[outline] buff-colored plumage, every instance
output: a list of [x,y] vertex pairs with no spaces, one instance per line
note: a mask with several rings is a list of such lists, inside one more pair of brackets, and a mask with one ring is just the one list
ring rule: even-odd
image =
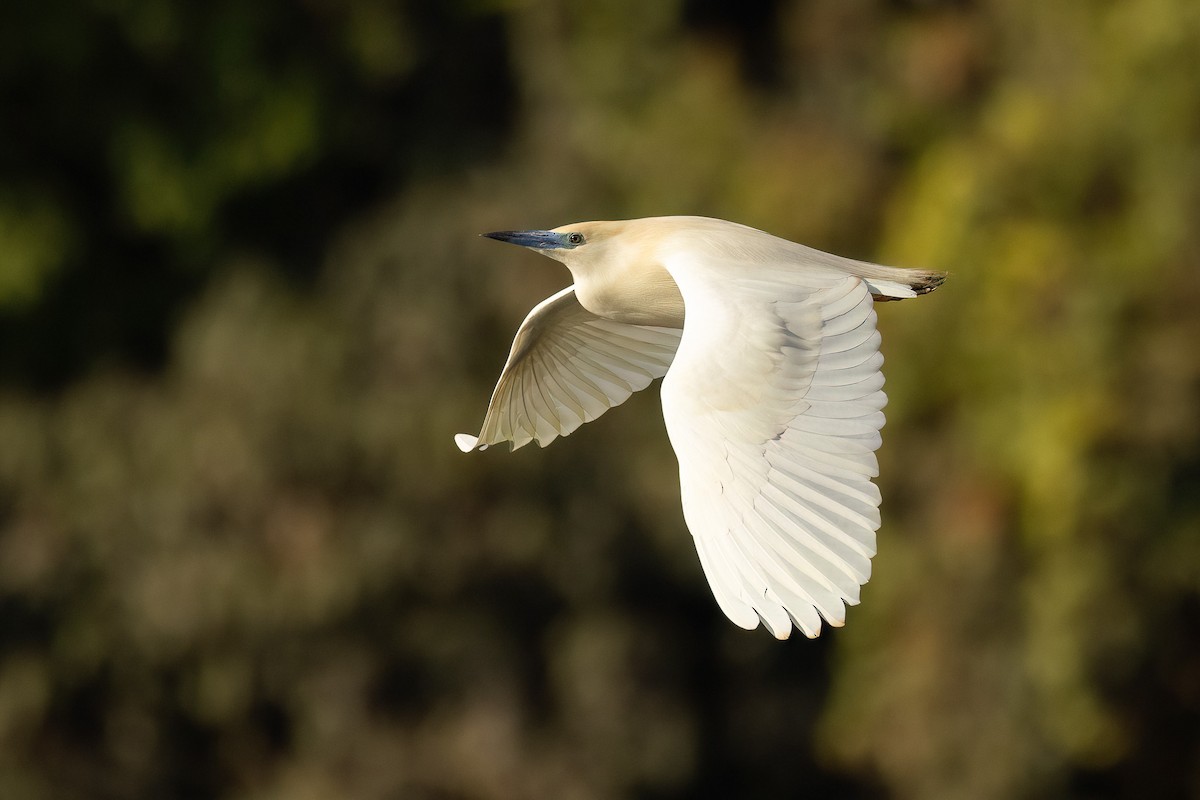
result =
[[541,445],[570,432],[664,375],[661,400],[669,437],[679,459],[684,515],[717,602],[733,622],[748,629],[762,622],[780,639],[794,626],[810,637],[818,634],[823,619],[838,627],[869,577],[879,520],[876,457],[885,402],[874,301],[910,298],[934,290],[945,277],[940,273],[887,267],[838,257],[727,221],[697,217],[662,217],[626,221],[577,223],[548,231],[501,232],[487,236],[529,247],[566,264],[575,283],[537,306],[521,325],[477,438],[461,433],[455,439],[464,452],[509,440],[515,448],[535,440]]

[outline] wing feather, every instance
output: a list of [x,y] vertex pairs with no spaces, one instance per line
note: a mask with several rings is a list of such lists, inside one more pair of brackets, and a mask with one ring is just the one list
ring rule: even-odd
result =
[[479,436],[459,434],[454,438],[464,452],[509,440],[514,450],[534,440],[542,446],[596,418],[665,374],[673,359],[682,331],[670,328],[631,325],[600,318],[587,311],[579,303],[571,286],[535,306],[519,328],[507,361],[492,396]]
[[683,295],[687,313],[682,341],[662,390],[664,416],[679,462],[685,516],[720,608],[737,624],[751,629],[762,621],[777,637],[785,638],[794,626],[810,637],[818,634],[822,619],[835,626],[844,623],[846,605],[859,602],[860,586],[868,580],[878,526],[880,495],[873,483],[886,401],[871,287],[858,277],[821,272],[756,270],[742,263],[733,266],[680,256],[667,264]]

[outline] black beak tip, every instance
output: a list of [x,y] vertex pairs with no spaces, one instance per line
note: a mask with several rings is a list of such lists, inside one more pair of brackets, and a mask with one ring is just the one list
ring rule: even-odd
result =
[[479,234],[483,238],[487,238],[506,243],[515,243],[521,232],[515,231],[494,231]]
[[560,235],[552,231],[531,230],[527,231],[499,231],[484,233],[480,236],[519,246],[542,250],[549,249],[554,249],[562,246]]

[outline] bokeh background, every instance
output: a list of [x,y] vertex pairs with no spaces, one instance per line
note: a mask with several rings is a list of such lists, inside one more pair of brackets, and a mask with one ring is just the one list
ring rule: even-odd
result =
[[[1200,10],[1195,0],[811,0],[207,0],[6,0],[0,6],[0,798],[464,798],[1167,798],[1200,796]],[[729,624],[713,602],[680,515],[676,471],[653,389],[549,448],[461,455],[451,435],[476,429],[517,324],[531,306],[569,280],[560,265],[477,237],[480,231],[674,213],[720,215],[852,257],[952,272],[937,294],[879,308],[891,404],[881,457],[884,520],[874,576],[844,629],[783,643]]]

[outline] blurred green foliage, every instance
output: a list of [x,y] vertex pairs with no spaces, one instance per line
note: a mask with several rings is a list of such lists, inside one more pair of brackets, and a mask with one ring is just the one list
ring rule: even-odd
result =
[[[1200,7],[1190,0],[885,2],[881,0],[381,2],[12,1],[0,13],[0,798],[56,798],[1161,797],[1200,796],[1200,190]],[[551,448],[461,456],[449,437],[476,425],[519,319],[568,278],[557,265],[474,238],[479,231],[668,213],[721,215],[850,256],[951,270],[951,282],[929,298],[880,307],[891,402],[881,459],[884,521],[874,576],[844,630],[786,644],[730,626],[713,603],[679,513],[675,467],[651,390]]]

